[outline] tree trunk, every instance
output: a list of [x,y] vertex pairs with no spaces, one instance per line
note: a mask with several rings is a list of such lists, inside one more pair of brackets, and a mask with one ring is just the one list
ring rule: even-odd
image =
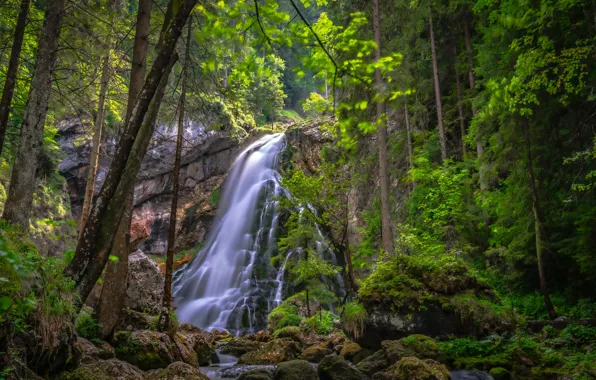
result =
[[98,103],[97,113],[94,125],[92,149],[90,159],[90,163],[88,171],[84,198],[79,226],[79,239],[87,221],[93,199],[96,175],[100,153],[101,139],[105,113],[105,101],[111,72],[110,61],[110,45],[108,52],[104,58]]
[[[404,105],[404,109],[406,129],[407,144],[408,152],[408,160],[409,170],[412,170],[414,166],[413,165],[413,145],[411,135],[411,131],[409,121],[409,117],[407,105]],[[411,181],[410,191],[411,191],[415,188],[415,183]]]
[[6,78],[1,100],[0,101],[0,155],[1,155],[8,123],[9,114],[18,71],[20,55],[23,42],[28,12],[29,10],[30,0],[22,0],[15,29],[13,42],[10,57],[6,74]]
[[[380,69],[378,67],[375,71],[375,84],[377,92],[377,100],[376,104],[377,114],[377,125],[379,158],[379,176],[381,195],[382,242],[384,251],[392,256],[394,252],[393,237],[391,227],[389,199],[389,182],[387,154],[387,131],[385,123],[384,106],[382,98],[382,86],[383,86]],[[373,0],[373,20],[374,36],[376,44],[375,55],[375,61],[379,63],[380,57],[380,44],[381,40],[380,35],[379,4],[378,0]]]
[[182,148],[184,129],[185,105],[185,100],[187,80],[187,72],[190,59],[190,48],[192,24],[190,19],[188,23],[188,31],[184,63],[181,75],[181,92],[179,102],[179,112],[175,159],[172,179],[173,185],[172,197],[168,235],[168,243],[165,274],[163,302],[159,320],[159,327],[160,331],[168,331],[170,324],[170,312],[172,300],[172,281],[173,263],[175,251],[175,245],[178,201],[180,168],[181,164]]
[[307,311],[307,318],[310,318],[311,314],[310,308],[309,297],[309,291],[307,287],[305,290],[306,305]]
[[9,191],[2,218],[25,229],[29,227],[29,216],[32,206],[33,196],[36,186],[36,172],[43,141],[43,133],[48,104],[50,96],[53,72],[59,43],[59,39],[64,13],[65,0],[54,0],[46,3],[46,8],[44,22],[40,39],[39,39],[35,70],[33,76],[21,129],[20,145],[16,155],[11,176]]
[[[128,261],[130,246],[130,227],[134,204],[134,186],[126,199],[124,212],[117,230],[112,251],[119,260],[107,262],[101,294],[96,315],[101,328],[101,335],[105,338],[111,335],[125,305],[127,285]],[[142,88],[146,71],[146,62],[148,42],[150,31],[150,17],[152,5],[152,0],[140,0],[138,8],[134,47],[126,117],[124,121],[129,119],[139,94]]]
[[557,315],[549,295],[544,269],[543,257],[545,249],[544,245],[546,240],[546,234],[544,230],[544,214],[539,201],[539,195],[533,169],[533,163],[528,121],[524,119],[523,122],[524,126],[525,146],[527,155],[529,183],[532,198],[534,219],[535,219],[535,240],[540,286],[547,311],[551,319],[556,319]]
[[[119,142],[111,166],[82,235],[78,242],[74,258],[64,272],[76,282],[76,289],[81,299],[85,299],[105,267],[124,208],[122,206],[134,186],[134,182],[153,132],[153,126],[142,122],[150,104],[156,104],[153,99],[163,77],[167,81],[173,60],[177,60],[175,46],[189,15],[197,0],[185,0],[172,19],[166,18],[166,25],[169,25],[158,43],[158,52],[139,96]],[[178,0],[171,0],[171,4]]]
[[438,71],[438,64],[437,60],[436,47],[432,15],[432,10],[430,10],[429,17],[430,38],[432,58],[433,76],[435,95],[436,100],[437,114],[439,133],[439,139],[440,143],[442,160],[446,160],[447,156],[446,139],[443,121],[443,115],[441,94]]
[[454,67],[456,83],[456,87],[458,100],[458,113],[460,125],[461,142],[462,154],[462,159],[466,156],[467,150],[465,142],[466,130],[465,125],[465,121],[463,109],[463,100],[460,81],[459,74],[457,67],[457,53],[456,40],[453,46],[454,60]]

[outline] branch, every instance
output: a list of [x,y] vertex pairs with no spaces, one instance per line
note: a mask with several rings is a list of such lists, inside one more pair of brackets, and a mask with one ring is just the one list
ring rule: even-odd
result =
[[266,33],[262,24],[260,17],[258,2],[258,0],[254,0],[256,15],[259,26],[262,33],[266,39],[268,43],[269,46],[273,49],[270,38]]

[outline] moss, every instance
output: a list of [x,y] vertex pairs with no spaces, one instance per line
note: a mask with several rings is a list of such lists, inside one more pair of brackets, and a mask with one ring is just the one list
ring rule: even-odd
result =
[[331,333],[334,328],[334,324],[335,316],[330,312],[326,310],[323,310],[309,318],[304,320],[301,324],[301,328],[309,332],[314,332],[320,335],[327,335]]
[[493,379],[498,380],[508,380],[512,377],[511,376],[510,372],[505,369],[501,367],[495,367],[491,369],[489,373]]
[[364,323],[368,315],[368,314],[364,306],[358,303],[354,302],[350,302],[343,306],[341,317],[342,326],[345,331],[357,339],[363,334],[364,330]]
[[303,318],[299,315],[300,307],[299,308],[300,298],[295,295],[283,301],[279,306],[272,310],[268,317],[268,327],[272,332],[288,326],[299,326]]
[[399,380],[447,380],[451,378],[449,372],[445,366],[431,360],[421,360],[415,357],[407,357],[402,359],[397,363],[394,374],[394,379]]

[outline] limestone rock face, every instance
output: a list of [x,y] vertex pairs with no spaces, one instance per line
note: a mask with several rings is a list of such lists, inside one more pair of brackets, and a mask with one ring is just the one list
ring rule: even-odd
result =
[[[207,130],[204,125],[193,121],[187,121],[184,136],[182,163],[180,175],[179,216],[180,225],[176,242],[178,250],[190,249],[203,240],[215,215],[215,206],[210,201],[210,195],[218,189],[224,181],[226,172],[241,148],[239,142],[224,132]],[[134,208],[131,229],[131,245],[133,250],[138,247],[149,254],[165,254],[171,198],[172,174],[177,129],[173,126],[157,125],[150,146],[142,164],[135,186]],[[87,131],[93,120],[89,114],[60,121],[57,126],[58,130],[57,142],[65,156],[59,167],[59,171],[67,180],[69,195],[73,213],[76,218],[80,215],[84,194],[91,147],[91,137]],[[99,192],[107,174],[116,145],[117,139],[112,136],[104,135],[95,188],[95,193]]]
[[142,251],[138,250],[129,256],[128,282],[126,296],[126,307],[140,312],[149,312],[153,314],[158,314],[160,310],[163,295],[164,277],[153,260],[149,259]]

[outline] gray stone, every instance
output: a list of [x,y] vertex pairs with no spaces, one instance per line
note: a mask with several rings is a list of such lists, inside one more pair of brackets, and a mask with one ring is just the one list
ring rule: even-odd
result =
[[149,259],[142,251],[138,250],[129,256],[128,280],[126,296],[126,307],[140,312],[149,312],[153,314],[158,314],[160,310],[163,295],[164,277],[153,260]]

